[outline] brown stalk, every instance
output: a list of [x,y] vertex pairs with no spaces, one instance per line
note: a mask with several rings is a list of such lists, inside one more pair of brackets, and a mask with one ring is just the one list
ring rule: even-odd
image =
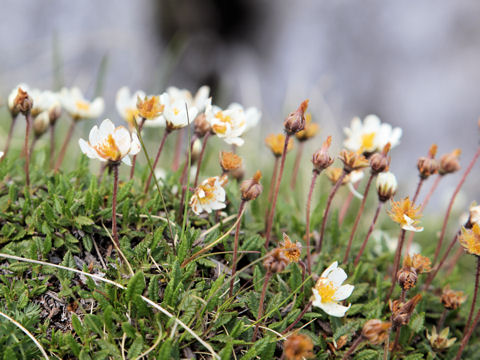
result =
[[63,161],[68,146],[74,131],[76,125],[76,121],[72,120],[66,136],[61,148],[58,158],[55,164],[54,170],[56,173],[59,169]]
[[478,291],[480,276],[480,257],[477,256],[477,265],[475,279],[475,283],[473,297],[471,307],[466,325],[465,324],[465,329],[468,329],[472,320],[473,314],[474,313],[477,300]]
[[166,129],[163,136],[155,159],[150,173],[145,186],[144,193],[146,194],[149,188],[155,169],[157,165],[163,148],[165,143],[166,139],[170,133],[170,131]]
[[300,165],[302,153],[303,153],[304,142],[302,141],[303,142],[299,142],[298,148],[295,160],[294,169],[293,169],[291,181],[290,186],[290,187],[293,191],[295,188],[297,177]]
[[299,315],[297,317],[283,332],[282,330],[282,335],[283,335],[289,332],[303,317],[312,304],[312,301],[310,300]]
[[204,154],[206,148],[207,142],[211,134],[211,132],[207,132],[204,137],[202,145],[202,147],[198,160],[197,164],[197,168],[194,183],[194,187],[197,187],[200,171]]
[[354,263],[354,267],[356,267],[357,266],[364,251],[368,242],[369,238],[371,235],[374,229],[381,209],[383,205],[383,202],[379,201],[374,217],[368,231],[366,236],[358,253],[355,259]]
[[308,195],[306,209],[306,243],[307,259],[307,263],[308,273],[311,274],[311,261],[310,238],[310,216],[311,202],[313,191],[315,186],[316,180],[319,174],[318,172],[314,170],[312,174],[312,179]]
[[392,294],[396,284],[398,269],[399,271],[400,260],[403,246],[405,238],[406,230],[402,229],[399,238],[399,240],[396,251],[395,256],[393,268],[392,279],[392,284],[388,293],[387,294],[385,301],[386,303],[390,298],[391,294]]
[[273,194],[274,184],[275,186],[277,176],[280,158],[276,156],[275,157],[274,166],[272,175],[270,183],[268,195],[267,200],[267,204],[265,216],[265,232],[267,232],[269,215],[271,210],[271,206],[267,206],[272,203],[271,202]]
[[252,338],[252,342],[255,342],[258,334],[259,326],[259,322],[263,315],[264,307],[264,303],[266,292],[268,285],[268,283],[272,275],[272,271],[267,271],[266,276],[265,274],[264,282],[260,299],[258,312],[257,319],[257,323],[255,326],[254,332]]
[[[230,282],[229,297],[232,297],[233,295],[234,280],[235,278],[237,261],[238,245],[239,232],[241,224],[241,220],[237,222],[235,233],[234,242],[234,246],[232,264],[231,280]],[[245,200],[242,200],[239,207],[238,214],[238,219],[241,219],[246,202]]]
[[30,159],[29,148],[29,137],[31,126],[31,119],[30,112],[25,113],[26,125],[26,130],[24,146],[25,160],[25,167],[26,185],[29,189],[30,185],[29,166]]

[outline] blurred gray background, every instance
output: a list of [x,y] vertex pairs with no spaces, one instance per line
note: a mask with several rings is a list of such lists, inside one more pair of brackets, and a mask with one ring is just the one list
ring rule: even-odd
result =
[[[233,101],[261,108],[264,115],[262,125],[264,131],[278,131],[285,114],[305,98],[309,98],[314,119],[322,128],[321,139],[332,133],[338,148],[341,142],[342,128],[354,117],[375,113],[383,120],[404,129],[401,147],[394,149],[392,169],[413,184],[417,181],[415,166],[417,157],[426,153],[431,143],[438,142],[440,154],[459,146],[463,151],[462,166],[470,160],[478,144],[477,118],[480,114],[478,91],[480,80],[480,2],[473,0],[408,0],[402,1],[380,0],[244,0],[173,0],[169,1],[131,0],[38,1],[3,0],[0,16],[0,96],[4,99],[17,83],[22,82],[41,88],[78,85],[91,96],[96,90],[101,90],[107,104],[107,115],[118,120],[114,105],[115,92],[121,86],[159,92],[169,85],[194,89],[205,83],[212,86],[217,104],[225,105]],[[458,179],[458,175],[440,187],[445,193]],[[471,194],[479,195],[471,178],[467,186]],[[104,81],[97,87],[98,73],[104,73]]]

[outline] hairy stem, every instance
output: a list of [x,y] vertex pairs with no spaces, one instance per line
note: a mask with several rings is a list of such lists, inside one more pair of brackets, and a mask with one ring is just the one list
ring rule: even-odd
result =
[[54,168],[55,156],[55,124],[50,124],[50,169],[52,169]]
[[280,158],[276,156],[275,157],[274,166],[272,175],[270,183],[268,195],[267,200],[267,204],[265,216],[265,233],[266,233],[268,226],[268,219],[271,217],[269,216],[272,209],[270,205],[272,200],[273,192],[275,185],[277,177],[278,170]]
[[353,353],[356,349],[358,346],[364,339],[362,335],[359,335],[352,344],[349,349],[344,355],[342,359],[345,360],[347,360]]
[[404,242],[405,238],[406,230],[402,229],[400,234],[395,256],[393,268],[392,279],[392,284],[386,298],[385,302],[388,302],[393,291],[395,287],[397,278],[397,274],[399,269],[401,255]]
[[306,209],[306,234],[305,236],[306,240],[307,262],[308,273],[311,274],[311,260],[310,237],[310,218],[311,202],[313,191],[315,186],[316,180],[319,174],[319,172],[314,170],[312,174],[312,179],[308,195]]
[[31,126],[31,119],[30,112],[27,112],[25,116],[26,122],[26,130],[24,146],[25,160],[25,168],[26,184],[29,189],[30,186],[29,165],[30,160],[29,147],[29,137]]
[[440,236],[437,245],[435,252],[434,258],[432,263],[435,264],[438,258],[442,244],[444,238],[449,217],[455,200],[457,195],[465,181],[468,175],[471,171],[477,160],[480,155],[480,146],[476,152],[470,163],[465,171],[452,196],[449,203],[444,219]]
[[266,276],[265,274],[264,282],[261,294],[257,318],[257,323],[255,327],[252,339],[252,342],[255,342],[258,334],[259,326],[259,322],[263,315],[264,307],[264,303],[266,292],[270,278],[271,278],[272,274],[270,271],[267,271]]
[[115,163],[111,165],[113,166],[112,167],[114,179],[113,185],[112,206],[112,232],[114,241],[119,250],[120,249],[120,245],[118,236],[117,221],[116,212],[117,200],[118,182],[119,164]]
[[368,231],[360,249],[355,259],[354,263],[354,267],[356,267],[357,266],[364,251],[368,242],[369,238],[371,235],[374,229],[381,209],[384,203],[380,201],[379,201],[374,217]]
[[[238,241],[240,228],[241,224],[241,220],[239,220],[236,227],[234,241],[234,248],[233,253],[232,268],[230,285],[229,296],[232,297],[233,295],[234,282],[236,271],[237,260],[238,246]],[[238,218],[240,219],[243,213],[243,209],[244,209],[246,203],[245,200],[242,200],[239,207],[238,214]]]
[[455,360],[460,360],[465,347],[466,347],[470,338],[480,319],[480,310],[479,308],[471,326],[465,334],[462,340],[461,346],[460,347],[455,358]]
[[157,165],[163,148],[166,141],[166,139],[170,133],[170,131],[166,130],[165,131],[163,136],[158,150],[150,173],[145,186],[144,193],[146,194],[149,188],[152,178],[153,175]]
[[472,302],[467,322],[464,329],[468,329],[472,320],[473,314],[475,310],[477,299],[478,291],[480,276],[480,257],[477,256],[477,265],[475,279],[475,284]]
[[266,232],[265,247],[267,249],[269,244],[272,226],[273,226],[273,221],[276,208],[276,204],[277,200],[283,173],[285,162],[289,140],[291,135],[287,133],[285,137],[285,141],[281,159],[280,167],[278,173],[278,177],[273,195],[271,210],[269,216],[267,228]]
[[298,148],[295,161],[294,168],[292,174],[291,180],[290,187],[293,191],[295,188],[296,182],[299,169],[302,155],[303,152],[304,142],[300,142]]
[[443,311],[438,323],[437,326],[438,331],[440,332],[443,327],[448,311],[446,308]]
[[76,121],[72,120],[66,136],[61,148],[58,158],[55,164],[54,170],[56,173],[59,169],[63,161],[66,151],[71,139],[76,125]]
[[328,197],[322,221],[320,236],[319,240],[316,245],[316,252],[318,253],[321,251],[323,243],[324,236],[329,210],[333,199],[338,190],[347,174],[344,170],[334,186],[332,188]]
[[300,321],[311,306],[312,305],[312,301],[310,300],[299,315],[297,317],[282,333],[282,335],[287,333]]
[[346,251],[343,259],[343,263],[344,263],[348,260],[349,254],[353,241],[354,236],[360,220],[362,214],[365,206],[369,191],[372,181],[376,174],[372,173],[371,173],[369,178],[364,192],[362,201],[359,209],[358,210],[350,235]]

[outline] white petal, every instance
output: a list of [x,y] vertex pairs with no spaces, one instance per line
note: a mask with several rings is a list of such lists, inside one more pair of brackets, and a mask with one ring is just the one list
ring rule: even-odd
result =
[[336,261],[330,265],[321,275],[321,277],[326,278],[327,278],[330,273],[335,269],[338,267],[338,262]]
[[101,98],[96,98],[91,104],[89,114],[88,114],[90,118],[96,118],[100,116],[103,113],[104,109],[104,100]]
[[131,143],[130,150],[129,154],[134,155],[138,154],[139,153],[141,149],[141,145],[138,137],[135,131],[133,134],[132,132],[132,138]]
[[337,290],[334,295],[334,300],[341,301],[339,300],[343,300],[349,297],[353,291],[354,290],[354,286],[352,285],[341,285]]
[[131,144],[131,137],[130,133],[125,127],[121,126],[115,129],[113,133],[113,138],[115,141],[116,146],[117,146],[120,152],[122,157],[128,154],[130,150]]
[[98,142],[102,140],[99,129],[96,124],[90,131],[89,136],[89,141],[92,146],[94,146],[99,143]]
[[100,137],[102,139],[106,138],[109,135],[114,133],[115,127],[113,123],[110,119],[104,119],[99,127]]
[[328,302],[330,303],[322,303],[317,306],[319,307],[328,314],[335,317],[341,317],[345,316],[346,311],[350,308],[351,304],[347,307],[333,302]]
[[96,151],[91,147],[89,143],[82,139],[79,139],[79,145],[81,149],[82,152],[88,157],[92,159],[94,159],[98,158],[98,155]]
[[131,166],[132,164],[130,159],[128,155],[122,158],[122,162],[128,166]]
[[329,280],[331,280],[335,287],[340,287],[345,280],[347,279],[347,275],[343,269],[338,267],[332,271],[331,272],[328,277]]

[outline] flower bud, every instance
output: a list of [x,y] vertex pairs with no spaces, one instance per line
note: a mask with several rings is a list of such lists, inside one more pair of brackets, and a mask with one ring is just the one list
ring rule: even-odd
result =
[[35,136],[35,137],[39,137],[45,133],[50,125],[49,111],[44,111],[35,117],[35,118],[33,122],[33,129]]
[[192,163],[195,163],[198,159],[200,155],[202,147],[202,142],[198,137],[193,143],[193,145],[191,151],[191,159]]
[[331,136],[328,136],[326,140],[323,144],[320,150],[317,151],[313,154],[312,161],[314,167],[314,171],[318,173],[327,168],[334,162],[334,159],[328,154],[328,150],[331,144]]
[[404,258],[403,265],[403,266],[408,267],[413,267],[418,274],[426,273],[431,271],[431,260],[427,257],[423,256],[420,254],[415,254],[411,257],[412,256],[408,255]]
[[365,156],[352,151],[344,150],[343,149],[340,153],[339,157],[342,162],[343,162],[344,166],[344,172],[349,173],[355,170],[358,170],[369,166],[369,163]]
[[445,154],[441,156],[439,163],[439,167],[438,171],[440,175],[443,175],[456,172],[460,169],[459,157],[461,153],[461,149],[456,149],[450,153]]
[[441,301],[443,305],[446,309],[452,310],[456,310],[461,304],[465,302],[467,297],[466,297],[462,291],[457,291],[451,290],[449,286],[446,286],[443,290],[442,292]]
[[263,188],[259,181],[260,181],[261,177],[262,176],[260,171],[257,171],[253,177],[252,179],[249,179],[242,182],[240,188],[241,193],[243,202],[244,201],[248,201],[256,199],[262,192]]
[[388,142],[381,153],[373,153],[369,159],[370,166],[372,174],[378,174],[387,170],[388,170],[390,163],[390,157],[388,156],[387,155],[389,151],[391,146]]
[[62,111],[62,109],[60,103],[58,103],[50,108],[48,112],[50,124],[53,125],[57,122],[56,121],[60,118]]
[[376,180],[376,187],[378,195],[380,201],[385,202],[392,198],[395,194],[397,190],[398,186],[396,178],[393,173],[386,171],[388,172],[383,172],[379,174]]
[[401,305],[393,312],[392,317],[392,322],[395,327],[406,325],[409,321],[417,304],[421,300],[422,296],[421,294],[417,294],[411,299],[407,302]]
[[430,176],[434,174],[438,171],[439,166],[438,162],[434,158],[437,151],[437,145],[433,144],[429,149],[429,153],[427,157],[420,157],[417,163],[417,167],[419,171],[419,174],[422,179],[426,179]]
[[282,272],[286,267],[289,263],[289,262],[282,248],[275,248],[267,254],[263,262],[265,269],[273,274]]
[[33,100],[28,94],[28,93],[20,88],[18,88],[18,91],[14,101],[13,111],[11,112],[15,113],[19,113],[19,112],[25,115],[29,113],[33,106]]
[[413,267],[403,266],[397,273],[397,279],[398,283],[402,289],[406,291],[409,290],[415,286],[417,281],[418,276],[416,271]]
[[194,131],[196,135],[200,138],[204,137],[207,133],[211,131],[211,124],[207,121],[205,113],[198,114],[194,121]]
[[308,106],[309,100],[304,100],[300,105],[296,111],[289,114],[284,122],[284,126],[285,130],[288,134],[292,135],[297,133],[305,128],[305,112]]
[[465,226],[467,229],[468,227],[470,228],[474,225],[472,224],[476,224],[480,226],[480,205],[478,205],[472,204],[469,209],[469,217],[468,222],[467,222],[469,226]]
[[242,158],[232,152],[223,152],[223,150],[220,154],[220,165],[224,173],[225,172],[226,172],[237,169],[242,165]]
[[364,324],[361,335],[373,345],[378,345],[384,342],[388,335],[388,332],[392,325],[391,322],[383,322],[377,319],[373,319],[368,321]]
[[296,138],[301,142],[305,141],[313,137],[317,134],[318,130],[318,124],[314,123],[312,123],[311,118],[311,114],[306,112],[305,117],[305,128],[295,134]]
[[441,351],[446,349],[450,347],[455,343],[456,339],[457,338],[454,338],[448,339],[449,333],[449,328],[447,327],[442,330],[438,335],[436,328],[437,327],[433,327],[432,329],[432,333],[430,335],[427,330],[427,338],[429,341],[431,346],[435,349]]

